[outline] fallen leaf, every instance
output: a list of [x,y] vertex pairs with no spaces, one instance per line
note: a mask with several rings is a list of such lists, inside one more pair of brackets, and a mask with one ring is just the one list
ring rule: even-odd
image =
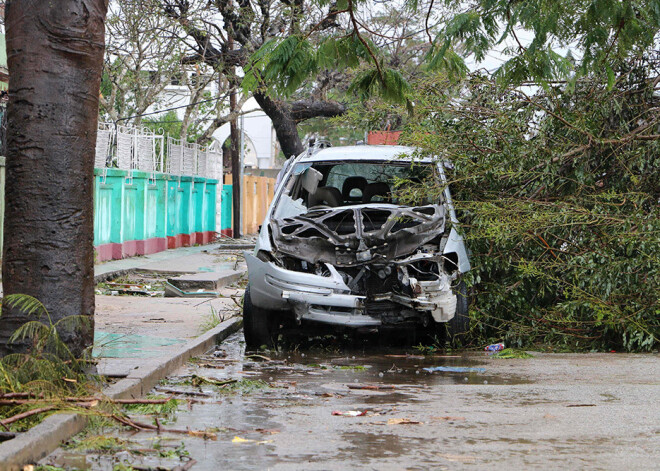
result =
[[401,424],[404,425],[423,424],[423,423],[419,421],[415,421],[407,418],[390,418],[392,419],[388,419],[387,424],[390,425],[397,425]]
[[433,417],[431,418],[435,420],[452,421],[461,421],[465,420],[465,417],[457,416],[441,416],[443,417],[436,416],[438,417]]
[[554,416],[548,413],[549,414],[545,414],[544,417],[546,419],[556,419],[556,416]]
[[210,432],[203,431],[189,430],[188,433],[189,436],[204,438],[204,439],[217,440],[217,434]]
[[264,444],[273,443],[273,440],[266,440],[258,441],[250,439],[246,439],[236,436],[232,439],[232,443],[247,443]]
[[276,429],[268,429],[258,428],[254,431],[264,434],[275,434],[280,433],[280,430]]

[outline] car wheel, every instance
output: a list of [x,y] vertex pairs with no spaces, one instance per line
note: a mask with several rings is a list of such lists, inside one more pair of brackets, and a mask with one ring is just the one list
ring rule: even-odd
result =
[[459,341],[469,332],[469,300],[465,283],[462,280],[453,291],[457,298],[457,304],[455,316],[447,323],[447,333],[448,331],[450,341],[454,342]]
[[271,348],[275,346],[277,333],[277,315],[271,311],[257,307],[252,304],[249,283],[245,291],[243,305],[243,325],[245,342],[247,350],[256,350],[262,347]]

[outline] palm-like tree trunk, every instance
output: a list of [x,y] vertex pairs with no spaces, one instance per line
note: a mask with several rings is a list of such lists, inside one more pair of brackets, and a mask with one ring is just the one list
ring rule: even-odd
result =
[[[2,278],[4,294],[22,293],[34,296],[46,306],[54,321],[73,315],[82,315],[91,322],[59,333],[74,353],[79,353],[93,342],[94,288],[93,219],[93,170],[104,41],[104,22],[109,0],[65,0],[49,1],[14,0],[7,2],[6,27],[9,79],[7,171]],[[4,306],[0,323],[0,355],[22,347],[7,344],[11,334],[27,320],[25,314]]]

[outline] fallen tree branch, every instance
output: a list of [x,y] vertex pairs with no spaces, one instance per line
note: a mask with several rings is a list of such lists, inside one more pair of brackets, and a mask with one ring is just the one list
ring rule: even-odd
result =
[[34,409],[18,414],[2,420],[0,422],[1,425],[5,426],[23,419],[46,412],[56,409],[56,406],[47,406],[40,408]]

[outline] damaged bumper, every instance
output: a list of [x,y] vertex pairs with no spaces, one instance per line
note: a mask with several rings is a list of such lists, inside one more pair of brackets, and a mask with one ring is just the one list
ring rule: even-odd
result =
[[[265,309],[293,311],[297,323],[303,320],[350,327],[370,327],[403,322],[410,320],[427,322],[429,314],[435,322],[448,322],[456,313],[456,297],[452,292],[450,284],[454,278],[441,273],[437,280],[419,281],[409,275],[406,264],[415,262],[421,259],[428,260],[429,256],[413,257],[398,262],[395,275],[410,288],[411,294],[388,292],[366,296],[353,294],[345,276],[341,275],[331,264],[325,264],[327,270],[324,276],[285,269],[271,262],[261,260],[254,255],[246,252],[245,256],[250,274],[251,298],[253,304]],[[353,284],[354,279],[348,282]]]

